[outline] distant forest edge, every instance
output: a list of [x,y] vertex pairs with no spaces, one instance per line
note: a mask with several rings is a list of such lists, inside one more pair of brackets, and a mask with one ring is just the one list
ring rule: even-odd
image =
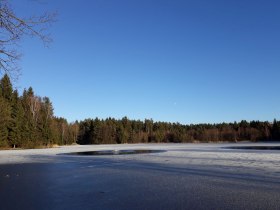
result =
[[64,145],[76,143],[81,144],[111,144],[134,143],[165,143],[172,142],[176,143],[187,142],[220,142],[224,141],[236,142],[244,140],[259,141],[265,141],[280,140],[280,121],[268,122],[253,121],[249,122],[245,121],[231,123],[211,124],[184,125],[177,123],[155,122],[149,118],[144,121],[136,120],[131,120],[125,117],[120,120],[109,118],[104,120],[98,119],[86,119],[80,122],[68,123],[66,119],[54,116],[52,103],[48,97],[42,97],[35,95],[32,88],[24,89],[23,93],[20,97],[17,90],[14,90],[8,75],[4,75],[0,82],[0,148],[27,148],[48,147],[56,144],[60,145]]

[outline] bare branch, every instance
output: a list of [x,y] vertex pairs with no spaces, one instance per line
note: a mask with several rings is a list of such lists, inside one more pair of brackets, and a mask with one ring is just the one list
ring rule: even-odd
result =
[[8,0],[0,0],[0,73],[4,71],[5,72],[10,74],[15,71],[18,72],[19,68],[18,66],[18,62],[21,56],[17,49],[18,44],[23,38],[25,36],[37,37],[47,46],[52,40],[49,35],[46,31],[55,20],[56,13],[46,13],[40,16],[35,16],[27,18],[19,17],[15,14],[10,5]]

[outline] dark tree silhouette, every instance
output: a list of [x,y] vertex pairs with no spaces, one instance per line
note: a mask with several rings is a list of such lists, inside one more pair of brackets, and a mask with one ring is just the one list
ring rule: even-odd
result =
[[8,75],[6,73],[0,81],[0,148],[30,148],[51,146],[55,144],[63,145],[76,143],[83,144],[103,144],[146,143],[164,143],[169,142],[173,143],[190,142],[220,142],[224,141],[231,142],[236,142],[244,140],[257,141],[262,140],[280,140],[280,122],[275,119],[273,123],[256,121],[249,122],[245,121],[231,123],[184,125],[179,123],[155,122],[151,119],[147,119],[143,121],[137,120],[131,120],[126,117],[118,120],[113,118],[101,119],[86,119],[80,122],[68,123],[66,119],[59,117],[55,117],[51,100],[47,97],[43,97],[37,96],[31,87],[23,91],[22,96],[14,89]]

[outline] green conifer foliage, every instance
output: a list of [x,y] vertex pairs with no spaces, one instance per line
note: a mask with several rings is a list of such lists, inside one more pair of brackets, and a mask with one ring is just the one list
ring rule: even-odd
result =
[[0,147],[8,147],[8,125],[10,121],[11,110],[9,105],[4,98],[0,96]]
[[2,79],[1,78],[0,85],[1,93],[3,98],[10,102],[11,101],[12,101],[13,92],[13,88],[10,80],[7,74],[6,73]]
[[204,142],[233,141],[235,142],[245,140],[257,141],[260,140],[280,140],[280,121],[274,120],[274,123],[254,121],[248,122],[244,120],[240,122],[215,124],[211,124],[183,125],[179,123],[155,122],[151,119],[147,119],[143,121],[137,120],[131,120],[126,117],[119,120],[113,118],[103,119],[86,119],[82,121],[69,124],[66,119],[54,116],[51,100],[47,97],[40,97],[36,95],[31,87],[23,92],[21,96],[13,88],[8,75],[4,75],[0,82],[0,148],[16,147],[31,148],[45,146],[50,146],[54,144],[64,145],[78,142],[80,144],[102,144],[125,143],[143,143],[154,142],[158,143],[167,142],[189,142],[200,141]]
[[24,118],[24,111],[19,97],[18,96],[18,92],[15,90],[13,94],[12,100],[11,111],[11,121],[8,128],[9,132],[8,139],[10,146],[14,147],[21,147],[24,142],[23,141],[22,137]]

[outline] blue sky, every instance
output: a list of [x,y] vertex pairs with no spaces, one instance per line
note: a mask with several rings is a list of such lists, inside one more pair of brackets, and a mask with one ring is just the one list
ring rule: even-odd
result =
[[21,51],[25,54],[20,63],[22,67],[22,75],[16,85],[20,88],[32,86],[38,95],[51,97],[56,115],[64,117],[70,121],[99,117],[100,118],[112,117],[119,118],[126,116],[132,119],[152,118],[156,121],[165,121],[185,123],[206,123],[229,122],[244,120],[266,120],[271,121],[275,118],[280,119],[280,79],[280,2],[269,0],[237,0],[233,1],[215,0],[60,0],[40,0],[39,4],[29,0],[12,0],[16,12],[26,16],[46,11],[59,11],[58,21],[50,29],[54,41],[49,48],[45,48],[39,40],[26,38],[21,45]]

